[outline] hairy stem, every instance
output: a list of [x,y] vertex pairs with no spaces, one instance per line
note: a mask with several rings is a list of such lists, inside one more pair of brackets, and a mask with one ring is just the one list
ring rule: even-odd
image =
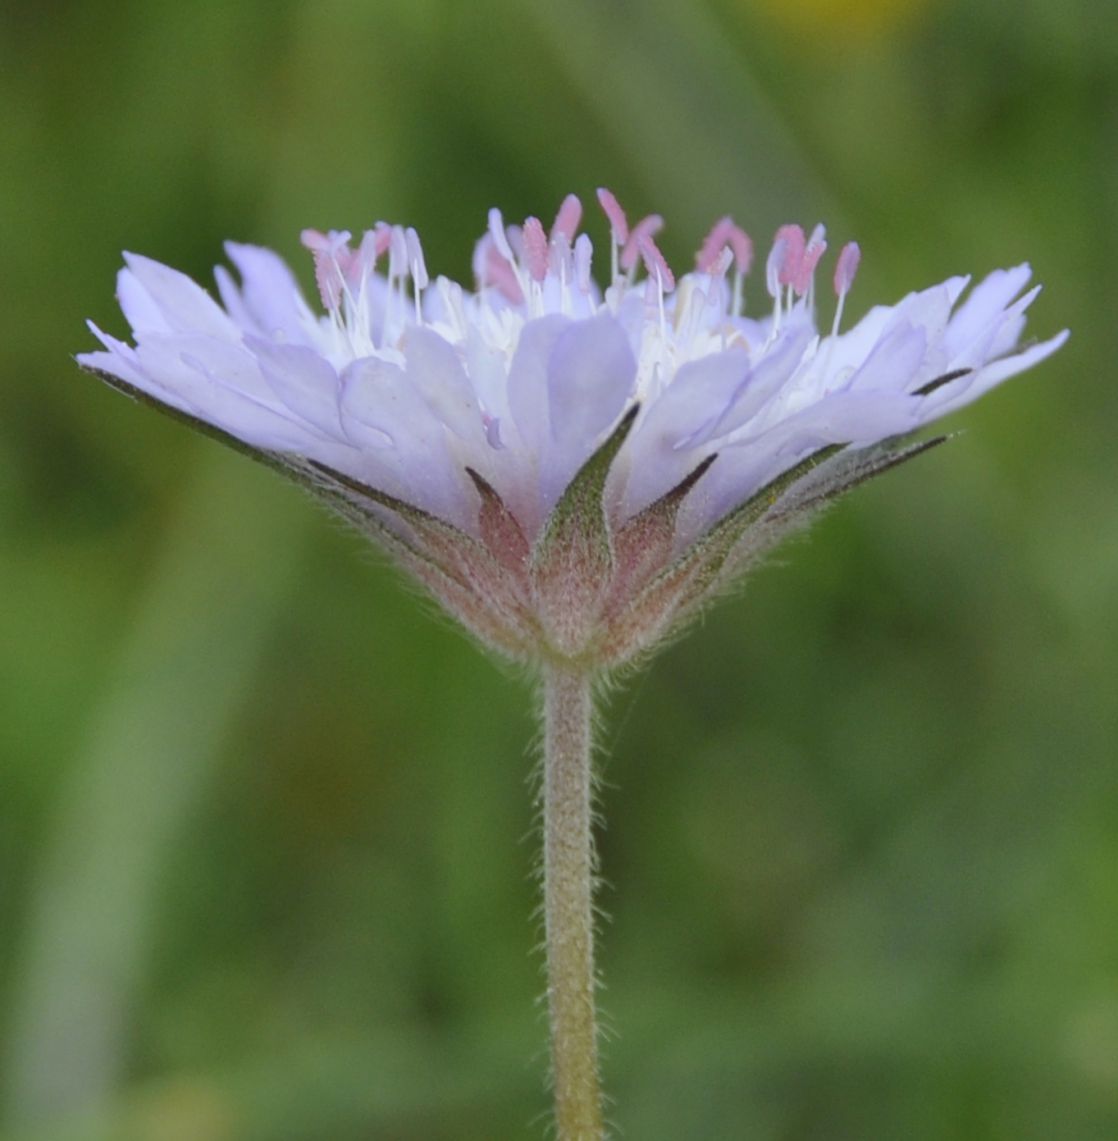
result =
[[545,669],[543,683],[544,750],[543,799],[544,858],[543,863],[545,929],[553,1086],[558,1141],[601,1141],[603,1130],[598,1074],[592,899],[595,871],[591,825],[592,681],[587,671],[551,663]]

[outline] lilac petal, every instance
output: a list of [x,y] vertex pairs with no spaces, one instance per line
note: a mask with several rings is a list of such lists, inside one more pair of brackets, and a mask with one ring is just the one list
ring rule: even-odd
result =
[[735,348],[689,362],[680,367],[672,380],[650,407],[633,442],[634,449],[642,437],[655,438],[664,445],[677,449],[689,448],[709,437],[710,431],[733,403],[738,394],[749,382],[751,361],[748,353],[742,348]]
[[[726,450],[753,448],[763,451],[777,442],[780,450],[797,453],[807,448],[835,443],[863,445],[912,430],[919,420],[920,399],[900,392],[880,391],[835,393],[811,404],[756,437],[733,442]],[[780,473],[775,471],[768,478]]]
[[[161,339],[158,343],[177,353],[180,358],[203,371],[224,387],[240,393],[256,403],[294,421],[299,418],[285,408],[263,376],[258,360],[246,346],[197,335],[181,335]],[[141,347],[151,342],[150,337],[141,342]]]
[[949,323],[945,339],[948,350],[952,355],[960,353],[972,342],[978,338],[990,323],[996,321],[1001,313],[1025,286],[1031,277],[1031,269],[1027,262],[1009,269],[995,270],[974,287],[965,301],[953,315]]
[[111,374],[131,383],[139,383],[144,379],[138,363],[134,347],[118,340],[100,329],[93,321],[87,321],[87,326],[107,351],[77,354],[76,359],[79,364],[85,367],[107,371]]
[[192,405],[173,391],[167,389],[155,382],[121,353],[113,352],[94,352],[76,355],[76,359],[81,366],[117,378],[138,391],[144,393],[173,408],[193,415],[197,412]]
[[545,447],[550,435],[548,368],[552,352],[561,334],[571,322],[567,317],[556,313],[526,322],[521,332],[508,373],[508,397],[511,414],[528,448],[537,454]]
[[903,391],[912,388],[919,375],[929,345],[925,330],[903,322],[894,326],[874,348],[860,368],[851,377],[845,387],[850,392],[876,392]]
[[371,356],[353,362],[342,372],[339,402],[342,425],[347,435],[357,444],[383,447],[386,441],[393,447],[403,447],[409,439],[426,445],[442,436],[444,429],[410,382],[401,367]]
[[722,437],[746,426],[751,419],[760,414],[770,400],[776,397],[795,372],[802,361],[814,331],[807,323],[784,331],[777,343],[756,362],[748,379],[729,409],[722,415],[710,434],[711,439]]
[[380,470],[393,472],[396,494],[416,506],[476,531],[476,498],[462,464],[453,461],[448,444],[453,437],[415,389],[408,376],[399,367],[372,357],[352,362],[342,373],[340,407],[344,430],[358,447],[374,449],[370,457]]
[[709,438],[711,426],[732,402],[735,395],[749,379],[749,357],[743,350],[726,351],[682,366],[671,383],[649,407],[634,433],[628,449],[629,474],[624,497],[625,516],[634,515],[680,482],[697,464],[693,448]]
[[245,343],[255,357],[265,381],[275,395],[294,415],[327,435],[340,439],[344,438],[338,410],[338,377],[332,365],[312,349],[301,345],[280,344],[252,336],[245,336]]
[[632,446],[629,475],[624,495],[625,516],[635,514],[674,486],[707,454],[722,447],[726,437],[748,425],[750,421],[781,389],[799,365],[812,334],[811,327],[804,325],[783,335],[777,346],[761,357],[752,371],[740,376],[737,389],[715,423],[686,441],[686,447],[680,448],[671,427],[671,418],[664,419],[659,413],[660,406],[675,386],[676,381],[651,405],[645,422],[639,426]]
[[[1000,358],[1010,353],[1015,347],[1025,326],[1025,312],[1040,291],[1040,286],[1035,286],[1001,313],[996,313],[985,325],[980,326],[975,336],[965,342],[959,341],[960,347],[950,362],[950,368],[979,368],[987,361]],[[949,336],[946,341],[951,344]]]
[[409,381],[437,419],[463,440],[477,441],[483,439],[484,433],[476,396],[455,349],[439,334],[423,328],[413,328],[408,331],[405,348],[406,372]]
[[842,392],[821,399],[755,437],[738,441],[721,448],[718,460],[693,494],[688,513],[688,527],[705,527],[745,501],[748,497],[817,449],[833,444],[867,444],[913,431],[919,424],[921,398],[897,392]]
[[510,419],[508,396],[508,367],[505,354],[498,349],[488,346],[476,330],[471,328],[464,346],[465,366],[482,411],[497,420],[505,421]]
[[927,423],[967,405],[1005,380],[1036,365],[1057,351],[1066,341],[1070,334],[1068,330],[1064,330],[1052,338],[1027,348],[1020,353],[997,360],[955,383],[947,385],[933,393],[925,399],[926,411],[921,419],[921,423]]
[[117,275],[117,298],[125,317],[137,337],[148,331],[160,334],[169,334],[175,331],[149,292],[130,269],[122,268]]
[[588,456],[595,438],[614,423],[632,392],[637,366],[628,338],[613,316],[603,315],[570,324],[555,341],[547,364],[547,386],[551,437],[562,448],[576,448],[579,463]]
[[203,357],[194,352],[198,347],[197,338],[151,338],[137,348],[137,359],[149,383],[144,389],[164,400],[161,389],[173,393],[181,404],[202,418],[259,448],[303,452],[322,437],[311,427],[280,411],[280,407],[271,407],[225,382],[221,373],[212,372]]
[[823,343],[826,347],[822,352],[831,371],[837,374],[850,367],[856,368],[864,362],[877,343],[887,332],[891,325],[902,320],[921,325],[930,330],[942,329],[948,313],[970,280],[964,276],[955,276],[925,290],[910,293],[895,306],[875,306],[850,330],[834,338],[827,338]]
[[239,288],[228,270],[223,265],[217,265],[213,271],[221,303],[230,317],[242,330],[260,335],[268,335],[267,331],[261,327],[246,305]]
[[896,309],[894,316],[887,327],[902,323],[925,330],[930,340],[940,335],[946,328],[950,319],[952,309],[961,291],[963,279],[951,279],[949,281],[909,295]]
[[187,276],[158,262],[140,255],[125,253],[125,260],[139,286],[144,289],[172,332],[201,333],[225,340],[238,340],[240,334],[234,323],[209,294]]
[[[271,250],[257,246],[228,242],[225,246],[227,254],[241,275],[242,282],[239,294],[243,307],[241,311],[251,322],[245,326],[247,331],[255,331],[267,338],[281,331],[289,342],[304,344],[313,343],[316,319],[307,305],[292,272],[281,258]],[[219,274],[219,287],[226,304],[226,290]]]

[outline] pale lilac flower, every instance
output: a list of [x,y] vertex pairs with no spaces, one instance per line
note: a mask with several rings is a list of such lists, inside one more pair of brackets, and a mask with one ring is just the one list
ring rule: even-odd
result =
[[127,254],[117,293],[136,344],[124,343],[92,327],[105,349],[77,359],[118,388],[158,403],[306,482],[349,518],[365,527],[461,621],[490,645],[523,660],[554,656],[607,667],[627,661],[671,632],[797,521],[845,489],[940,441],[903,444],[900,440],[1055,352],[1067,334],[1021,348],[1025,311],[1037,294],[1027,265],[992,273],[963,297],[970,279],[959,276],[871,311],[845,333],[839,325],[861,254],[854,243],[841,249],[833,272],[834,318],[822,332],[816,323],[819,267],[828,247],[823,228],[780,227],[764,267],[772,311],[758,318],[744,313],[742,283],[754,257],[751,239],[727,217],[714,225],[690,272],[676,278],[655,243],[658,215],[630,224],[613,195],[598,193],[612,237],[606,289],[595,283],[578,199],[568,196],[549,230],[536,218],[508,227],[495,209],[474,255],[475,291],[429,273],[415,230],[379,223],[354,244],[349,233],[305,231],[325,316],[310,309],[285,262],[267,249],[230,243],[226,248],[241,280],[217,268],[219,303],[187,277],[148,258]]

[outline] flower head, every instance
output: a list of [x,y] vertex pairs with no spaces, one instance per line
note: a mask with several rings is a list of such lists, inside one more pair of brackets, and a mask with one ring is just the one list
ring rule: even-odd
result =
[[117,388],[156,403],[306,483],[385,546],[446,608],[488,644],[522,660],[553,656],[612,667],[642,653],[683,622],[799,520],[846,489],[940,441],[905,444],[903,438],[1054,352],[1067,334],[1021,348],[1025,311],[1037,293],[1027,265],[992,273],[962,298],[969,280],[959,276],[871,311],[845,333],[839,327],[861,254],[851,242],[834,259],[834,323],[822,334],[816,324],[817,277],[828,246],[823,228],[780,227],[763,266],[772,311],[757,318],[744,313],[742,282],[753,264],[753,243],[729,217],[718,221],[702,244],[693,270],[677,278],[656,244],[658,215],[630,223],[613,194],[598,192],[611,237],[607,286],[596,284],[579,199],[568,195],[550,228],[534,217],[510,227],[494,209],[474,254],[475,290],[430,276],[416,230],[379,223],[355,241],[348,232],[303,232],[325,314],[311,310],[284,261],[267,249],[229,243],[226,250],[241,280],[217,268],[219,303],[187,277],[150,259],[127,254],[117,295],[135,340],[124,344],[91,325],[104,348],[77,359]]

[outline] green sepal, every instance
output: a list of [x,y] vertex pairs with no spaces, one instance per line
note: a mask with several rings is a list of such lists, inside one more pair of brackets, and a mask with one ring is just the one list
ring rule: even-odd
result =
[[478,517],[479,528],[483,542],[495,559],[520,580],[527,570],[531,549],[520,525],[499,494],[476,470],[468,466],[464,469],[477,489],[482,502]]
[[551,649],[562,657],[576,656],[584,651],[595,628],[614,567],[613,547],[604,500],[609,472],[638,415],[639,405],[634,404],[625,414],[606,440],[577,471],[543,526],[531,553],[530,576],[537,611]]
[[612,550],[604,503],[604,491],[611,466],[632,428],[639,411],[639,405],[633,404],[607,439],[578,470],[549,516],[533,549],[533,569],[554,566],[557,560],[567,562],[573,555],[583,566],[588,559],[607,573],[612,559]]
[[518,657],[526,653],[537,640],[536,623],[528,611],[522,583],[503,566],[482,542],[450,523],[408,502],[360,482],[317,461],[308,460],[308,466],[338,486],[398,515],[415,534],[417,542],[406,547],[437,570],[439,575],[456,585],[453,604],[445,591],[436,593],[452,613],[472,629],[484,628],[486,641]]
[[676,485],[625,523],[618,531],[614,540],[615,573],[611,588],[611,606],[623,600],[640,587],[652,572],[669,559],[674,540],[677,516],[685,498],[718,457],[716,453],[705,458]]
[[836,457],[831,463],[819,465],[818,470],[800,482],[769,517],[774,522],[817,510],[856,487],[940,445],[951,437],[943,435],[905,445],[902,438],[895,438]]
[[791,527],[850,489],[941,444],[947,437],[942,436],[908,445],[898,438],[855,451],[840,443],[819,449],[765,485],[685,550],[673,564],[654,578],[612,619],[601,651],[608,660],[619,664],[640,655],[683,626],[720,587],[735,579],[745,563],[756,559],[786,535]]

